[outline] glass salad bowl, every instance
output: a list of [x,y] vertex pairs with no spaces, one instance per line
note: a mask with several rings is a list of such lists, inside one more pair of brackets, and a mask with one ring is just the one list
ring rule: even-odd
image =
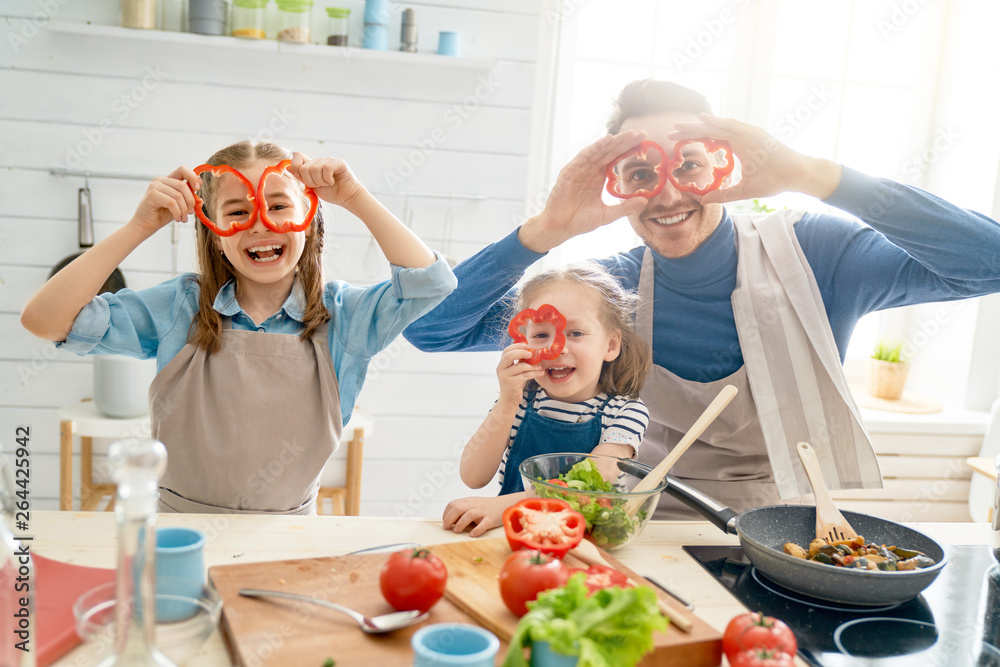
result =
[[[212,586],[178,578],[173,584],[170,577],[157,577],[157,617],[155,625],[155,646],[176,664],[182,665],[193,657],[218,625],[222,607],[222,599]],[[115,650],[116,623],[115,618],[116,594],[114,581],[91,589],[78,598],[73,608],[77,633],[84,643],[79,651],[87,662],[78,664],[98,665],[112,656]]]
[[529,497],[558,498],[565,500],[574,509],[581,512],[587,520],[587,538],[609,552],[624,547],[640,534],[652,516],[662,492],[667,484],[666,479],[649,491],[635,493],[631,491],[652,469],[649,465],[633,460],[592,454],[556,453],[530,457],[522,462],[519,469],[524,487]]

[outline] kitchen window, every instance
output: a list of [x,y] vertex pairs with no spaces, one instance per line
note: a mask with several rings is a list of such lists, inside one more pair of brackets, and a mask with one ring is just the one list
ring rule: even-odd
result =
[[[564,0],[559,20],[548,151],[548,183],[574,154],[602,134],[612,101],[625,82],[648,77],[674,80],[702,92],[720,115],[743,119],[767,129],[775,138],[804,153],[829,158],[865,172],[924,188],[952,202],[997,218],[1000,214],[998,167],[1000,125],[994,116],[1000,100],[996,85],[1000,68],[993,26],[1000,24],[1000,5],[990,0],[849,0],[821,3],[792,0],[709,0],[697,3],[676,1]],[[930,304],[874,313],[862,319],[851,340],[846,367],[850,381],[863,384],[863,362],[881,336],[902,338],[915,354],[908,389],[940,399],[946,407],[987,409],[998,393],[1000,300],[987,297],[947,304]],[[624,219],[563,245],[551,260],[558,262],[604,255],[633,247],[640,242]],[[824,210],[824,203],[802,195],[786,194],[766,200],[767,205]]]

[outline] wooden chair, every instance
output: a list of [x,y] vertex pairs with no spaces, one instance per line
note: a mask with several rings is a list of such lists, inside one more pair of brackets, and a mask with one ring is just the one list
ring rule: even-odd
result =
[[[361,480],[364,440],[373,430],[373,419],[362,411],[355,410],[349,423],[345,426],[342,436],[342,442],[350,438],[347,442],[346,469],[344,486],[320,486],[317,499],[317,514],[326,514],[356,516],[360,513]],[[331,511],[327,512],[328,499]]]
[[94,484],[92,471],[93,449],[93,438],[98,437],[119,439],[129,437],[148,437],[150,430],[148,416],[122,419],[109,418],[100,413],[93,401],[87,400],[60,408],[58,414],[60,421],[60,510],[72,510],[73,494],[72,474],[74,437],[79,434],[81,443],[80,456],[80,511],[93,511],[105,497],[109,498],[104,511],[111,511],[114,506],[115,485],[111,483]]

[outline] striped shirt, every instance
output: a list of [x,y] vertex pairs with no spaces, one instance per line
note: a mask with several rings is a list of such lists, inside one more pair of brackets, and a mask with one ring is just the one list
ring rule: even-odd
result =
[[[609,400],[603,412],[601,438],[594,446],[606,443],[625,444],[633,447],[633,458],[638,449],[648,425],[649,417],[647,408],[641,400],[618,395]],[[585,422],[595,417],[608,396],[604,391],[592,398],[578,403],[568,403],[549,397],[540,386],[536,391],[533,407],[541,416],[567,422]],[[522,395],[522,400],[518,407],[509,435],[507,449],[503,455],[499,470],[499,478],[502,486],[508,455],[526,411],[528,396],[527,389]]]

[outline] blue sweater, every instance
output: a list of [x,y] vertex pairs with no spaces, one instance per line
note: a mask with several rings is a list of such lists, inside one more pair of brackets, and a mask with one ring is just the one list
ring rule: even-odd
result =
[[[958,208],[924,191],[844,168],[841,183],[826,202],[867,222],[869,227],[852,218],[806,212],[793,229],[814,273],[842,360],[854,327],[863,315],[878,310],[926,302],[956,300],[1000,291],[1000,224],[987,217]],[[744,365],[730,301],[736,285],[737,256],[733,223],[727,211],[715,232],[690,255],[673,260],[655,254],[654,363],[689,381],[708,382],[726,377]],[[454,267],[459,287],[432,311],[407,327],[403,335],[419,349],[429,351],[501,349],[510,342],[505,332],[513,286],[527,267],[543,256],[522,247],[515,232]],[[637,289],[644,246],[598,261],[630,289]]]

